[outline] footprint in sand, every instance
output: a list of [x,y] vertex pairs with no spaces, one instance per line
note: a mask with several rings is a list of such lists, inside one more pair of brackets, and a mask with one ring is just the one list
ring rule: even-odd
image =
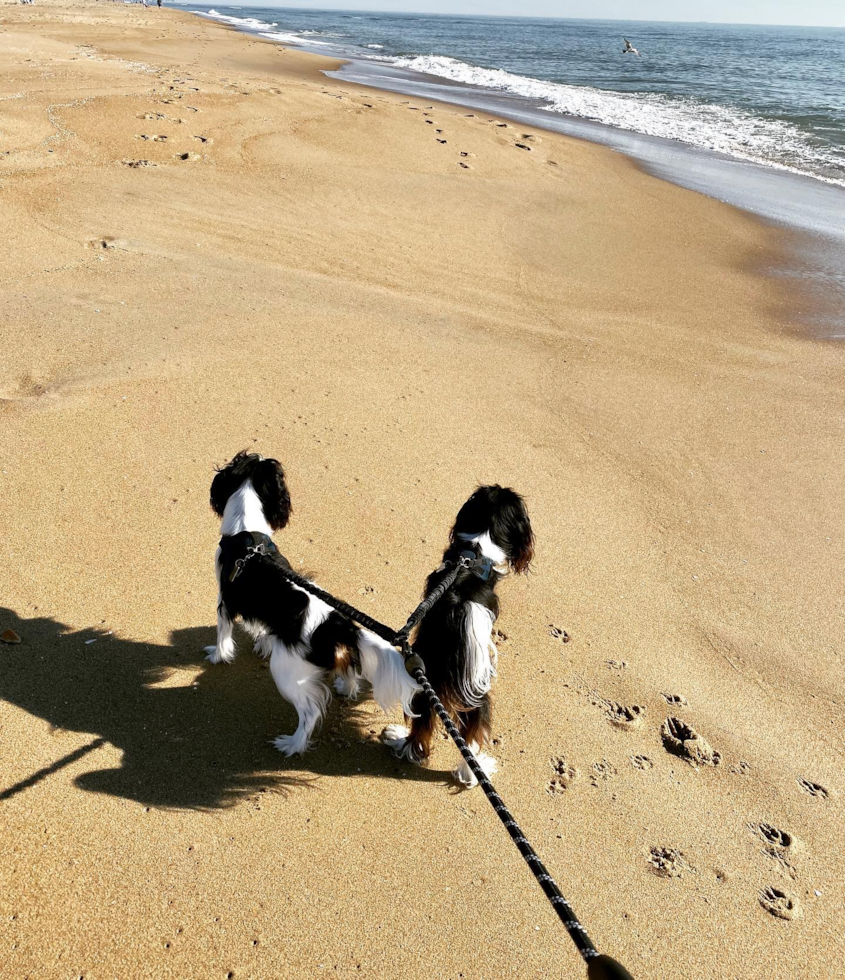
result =
[[578,770],[567,762],[563,756],[551,759],[551,765],[556,775],[549,782],[547,786],[547,791],[553,795],[565,792],[579,776]]
[[825,800],[829,799],[831,792],[821,785],[804,778],[798,778],[797,783],[805,792],[814,797]]
[[667,878],[680,878],[686,873],[694,870],[687,860],[682,851],[672,848],[654,846],[649,849],[649,854],[647,859],[652,871],[659,876]]
[[447,144],[447,140],[445,139],[437,139],[436,141],[440,144]]
[[749,829],[764,843],[785,849],[796,849],[800,847],[800,843],[796,837],[788,832],[777,828],[772,825],[765,822],[757,824],[750,824]]
[[802,844],[795,836],[788,832],[779,829],[770,824],[764,822],[757,824],[749,824],[749,828],[754,835],[765,844],[762,851],[766,856],[776,861],[780,870],[794,880],[797,876],[797,872],[794,862],[796,854],[801,850]]
[[165,113],[153,112],[149,112],[147,113],[139,114],[135,117],[139,119],[154,120],[165,120],[168,118]]
[[527,141],[538,142],[542,142],[532,134],[522,133],[522,139]]
[[570,642],[571,638],[567,631],[558,627],[553,624],[548,624],[548,633],[553,638],[559,640],[563,643],[567,643]]
[[803,914],[797,897],[770,885],[761,892],[758,899],[761,906],[773,916],[786,920],[791,920],[799,917]]
[[197,161],[201,159],[201,155],[191,152],[183,152],[185,153],[176,154],[176,159],[183,161]]
[[458,166],[459,166],[464,169],[471,169],[470,165],[462,161],[458,161]]
[[209,144],[213,141],[210,138],[198,135],[194,135],[192,138],[204,144]]
[[594,787],[598,787],[599,782],[607,782],[617,775],[618,771],[608,760],[604,759],[593,764],[591,768],[590,782]]
[[508,128],[508,124],[501,122],[497,123],[496,124],[497,128]]
[[654,767],[654,762],[648,757],[644,755],[631,756],[631,763],[636,768],[644,771],[648,771]]
[[637,705],[626,706],[615,702],[608,702],[606,709],[606,713],[611,723],[616,727],[627,730],[633,729],[639,726],[646,711],[645,706]]
[[122,159],[121,163],[126,166],[131,168],[152,167],[158,166],[155,163],[145,159],[137,160]]
[[627,668],[628,664],[626,661],[620,661],[613,659],[605,661],[605,665],[610,669],[615,670],[623,670]]
[[163,142],[167,141],[168,137],[165,135],[156,135],[140,134],[136,134],[136,138],[146,141]]
[[515,146],[516,147],[524,150],[531,151],[531,147],[524,143],[518,142],[514,144]]
[[718,766],[721,762],[721,754],[712,747],[693,727],[674,717],[669,717],[664,723],[661,729],[661,734],[664,746],[668,751],[685,759],[693,766],[702,765]]
[[425,121],[427,125],[428,124],[434,125],[434,121],[429,119],[426,119]]
[[674,706],[683,707],[688,707],[688,700],[683,695],[662,693],[662,696],[666,702]]

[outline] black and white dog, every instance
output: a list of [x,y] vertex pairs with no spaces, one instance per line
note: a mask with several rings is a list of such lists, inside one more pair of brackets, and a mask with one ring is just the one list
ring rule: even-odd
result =
[[[412,646],[425,662],[427,678],[488,776],[496,771],[495,760],[484,750],[490,746],[492,720],[490,691],[496,671],[496,651],[491,632],[500,608],[495,588],[508,571],[527,572],[534,555],[534,536],[523,498],[513,490],[495,485],[480,487],[461,508],[451,532],[449,545],[443,556],[443,565],[429,576],[424,594],[428,597],[463,554],[469,567],[462,567],[454,583],[421,622]],[[413,700],[414,713],[405,713],[410,726],[390,725],[385,730],[383,740],[400,757],[419,764],[429,756],[437,718],[422,692]],[[465,786],[474,786],[477,781],[464,760],[453,775]]]
[[331,694],[326,681],[333,675],[336,692],[351,698],[357,697],[362,676],[371,683],[374,698],[387,713],[401,705],[406,715],[413,715],[412,700],[420,689],[406,671],[402,657],[394,647],[287,580],[280,572],[291,567],[274,545],[271,532],[286,527],[291,514],[291,504],[282,466],[277,460],[243,452],[216,473],[211,486],[210,500],[213,510],[222,518],[221,539],[214,559],[219,588],[216,645],[205,648],[211,663],[230,662],[234,659],[233,623],[238,617],[254,640],[256,651],[269,659],[269,668],[280,694],[296,708],[300,721],[294,734],[276,737],[273,744],[287,756],[306,751],[315,728],[325,712]]

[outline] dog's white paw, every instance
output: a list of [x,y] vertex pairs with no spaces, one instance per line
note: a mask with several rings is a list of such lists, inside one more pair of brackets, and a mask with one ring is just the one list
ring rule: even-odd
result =
[[224,663],[231,663],[235,658],[235,649],[218,648],[215,644],[204,648],[206,655],[206,659],[213,664]]
[[360,678],[356,675],[347,675],[339,675],[335,677],[333,686],[337,694],[350,700],[357,700],[360,692]]
[[309,748],[308,739],[295,733],[292,735],[282,735],[272,740],[271,744],[284,755],[289,757],[296,754],[302,754]]
[[[475,775],[465,759],[461,763],[453,772],[453,776],[458,783],[466,788],[472,788],[479,784]],[[498,771],[496,761],[493,757],[483,752],[475,753],[478,763],[485,775],[489,778]]]
[[414,755],[412,744],[409,739],[410,729],[403,725],[393,724],[386,727],[382,734],[382,741],[397,757],[415,764],[420,764],[420,760]]

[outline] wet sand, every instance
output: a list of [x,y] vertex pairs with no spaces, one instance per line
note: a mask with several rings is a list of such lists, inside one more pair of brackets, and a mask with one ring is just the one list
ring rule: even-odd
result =
[[391,624],[403,621],[440,554],[455,512],[478,481],[511,484],[527,497],[539,544],[533,575],[503,583],[495,714],[497,786],[600,948],[622,960],[636,977],[785,978],[829,975],[842,956],[842,390],[843,350],[795,329],[813,299],[760,272],[779,258],[778,234],[725,205],[650,177],[610,150],[441,105],[337,83],[318,74],[328,63],[178,12],[87,1],[0,7],[0,211],[4,233],[0,367],[0,630],[14,629],[22,643],[0,645],[0,823],[6,843],[0,873],[3,977],[518,977],[581,976],[578,957],[480,792],[457,793],[449,777],[456,753],[444,739],[425,770],[397,763],[378,742],[386,719],[372,702],[333,703],[314,752],[286,761],[268,743],[296,722],[246,641],[233,667],[205,664],[201,648],[213,639],[217,522],[206,503],[213,468],[245,446],[282,459],[290,477],[295,519],[277,540],[296,568]]

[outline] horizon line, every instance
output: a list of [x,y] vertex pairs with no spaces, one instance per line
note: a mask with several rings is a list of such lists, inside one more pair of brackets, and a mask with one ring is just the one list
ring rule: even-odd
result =
[[[845,30],[845,24],[828,24],[770,23],[751,21],[728,21],[693,19],[666,20],[662,19],[623,19],[617,18],[514,14],[447,13],[419,10],[406,11],[382,9],[322,6],[309,6],[305,7],[288,4],[259,3],[255,4],[246,3],[234,5],[227,2],[215,4],[209,0],[193,0],[194,5],[213,7],[217,6],[259,9],[318,11],[345,13],[387,14],[405,16],[419,16],[451,18],[549,20],[560,21],[578,21],[629,24],[686,24],[710,26],[740,26],[785,27],[817,29]],[[186,6],[191,4],[192,0],[170,0],[174,5]]]

